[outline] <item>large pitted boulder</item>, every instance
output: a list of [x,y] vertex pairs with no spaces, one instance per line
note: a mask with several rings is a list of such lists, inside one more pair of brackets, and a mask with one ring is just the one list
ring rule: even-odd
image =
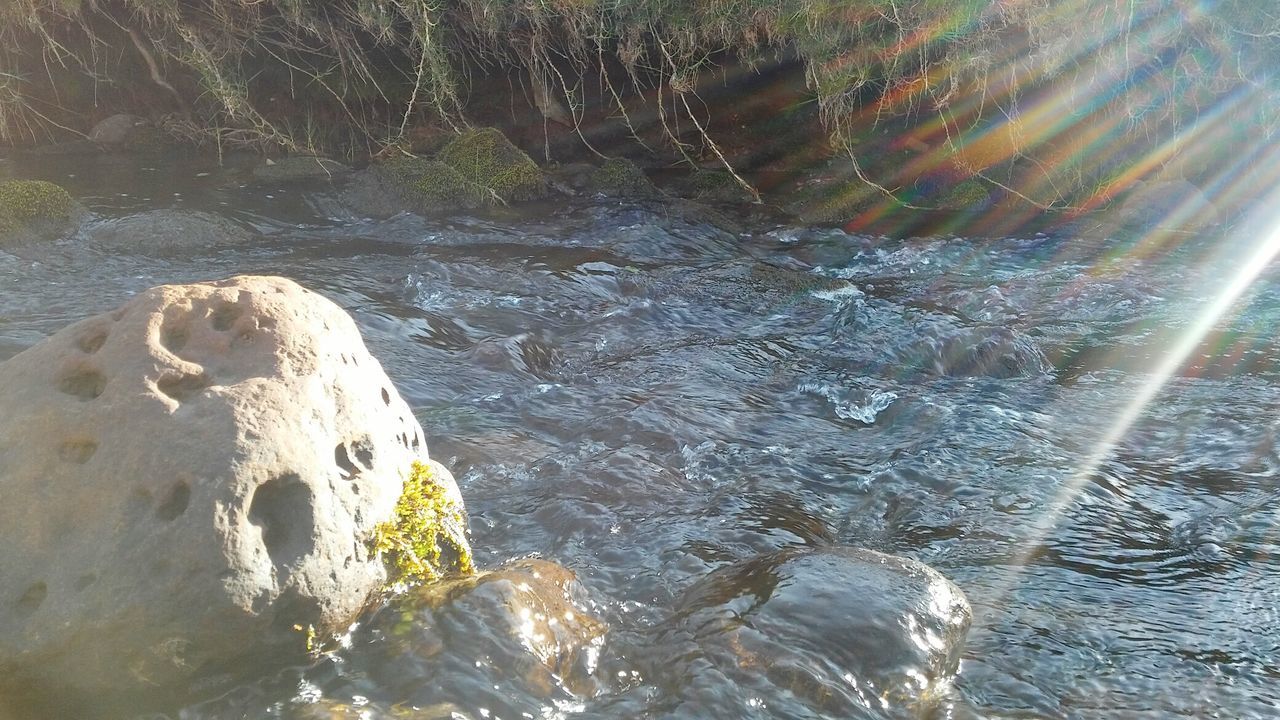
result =
[[[218,282],[155,287],[110,313],[78,322],[0,365],[0,541],[5,549],[0,574],[0,694],[56,696],[69,707],[102,706],[156,689],[208,684],[222,670],[250,666],[245,660],[306,648],[308,636],[343,632],[387,580],[383,562],[371,549],[396,515],[403,484],[410,474],[432,479],[436,494],[461,512],[461,499],[449,471],[428,460],[423,431],[363,342],[353,319],[331,302],[283,278],[245,276]],[[412,472],[421,461],[431,472]]]

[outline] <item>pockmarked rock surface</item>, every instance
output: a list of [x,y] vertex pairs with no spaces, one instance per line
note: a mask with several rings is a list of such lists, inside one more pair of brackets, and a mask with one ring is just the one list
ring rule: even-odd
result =
[[[5,547],[0,577],[0,695],[37,691],[71,704],[88,699],[95,708],[159,688],[203,683],[281,651],[302,653],[311,628],[317,637],[344,631],[387,579],[382,561],[368,549],[377,525],[390,519],[413,461],[429,461],[422,428],[364,344],[353,320],[334,303],[283,278],[243,276],[217,282],[153,287],[113,312],[86,319],[0,364],[0,542]],[[462,506],[448,470],[430,463],[443,492]]]
[[[782,550],[720,568],[697,582],[682,596],[668,640],[681,654],[661,670],[696,678],[680,711],[685,715],[726,716],[733,714],[732,708],[713,706],[718,702],[741,703],[745,692],[769,707],[794,707],[797,702],[825,717],[922,717],[945,702],[951,680],[957,672],[972,612],[961,590],[935,570],[918,561],[850,547]],[[736,692],[712,686],[726,681]],[[695,662],[702,671],[693,673],[688,663]],[[706,672],[709,662],[718,672]]]

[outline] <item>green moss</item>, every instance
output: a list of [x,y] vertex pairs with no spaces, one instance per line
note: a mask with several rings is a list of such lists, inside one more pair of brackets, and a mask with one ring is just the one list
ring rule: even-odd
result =
[[498,196],[507,201],[521,201],[541,198],[547,194],[547,187],[541,171],[529,156],[514,145],[497,129],[486,128],[466,133],[447,144],[439,154],[439,159],[453,168],[467,181],[492,189]]
[[749,202],[753,199],[738,182],[730,172],[722,170],[698,170],[690,178],[690,185],[693,198],[700,201],[733,203],[738,202]]
[[69,217],[74,208],[74,202],[70,195],[61,187],[50,182],[33,180],[11,180],[0,184],[0,231],[11,230],[35,220],[50,220],[65,219]]
[[990,196],[986,187],[981,181],[974,179],[969,179],[956,184],[945,193],[938,203],[941,208],[951,210],[961,210],[970,209],[984,204],[988,201]]
[[589,190],[613,197],[646,197],[658,194],[657,190],[641,169],[629,160],[622,158],[612,158],[605,161],[602,166],[594,170],[588,179]]
[[474,569],[470,548],[466,536],[466,519],[462,507],[451,499],[443,485],[437,483],[430,466],[415,461],[396,505],[394,520],[377,525],[372,542],[372,550],[382,557],[387,569],[389,584],[414,584],[438,579],[449,573],[472,574]]
[[446,208],[474,208],[494,204],[495,198],[486,187],[470,181],[450,165],[440,161],[409,157],[399,157],[382,164],[379,169],[383,176],[408,204],[419,210],[426,210]]
[[875,207],[877,203],[885,200],[883,194],[865,183],[857,180],[850,181],[816,182],[803,186],[792,193],[787,204],[787,210],[794,213],[805,223],[844,223]]

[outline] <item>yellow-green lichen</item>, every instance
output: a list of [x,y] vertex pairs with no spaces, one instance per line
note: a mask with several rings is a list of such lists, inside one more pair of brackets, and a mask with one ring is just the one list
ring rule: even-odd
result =
[[447,144],[439,154],[439,159],[453,168],[466,180],[488,188],[506,201],[521,201],[541,198],[546,195],[547,185],[540,169],[529,156],[514,145],[497,129],[485,128],[466,133]]
[[466,536],[466,518],[462,505],[454,500],[426,464],[415,461],[404,484],[401,496],[397,502],[393,519],[376,526],[372,543],[373,549],[383,560],[387,569],[389,585],[414,584],[438,579],[450,573],[471,574],[474,569],[469,543]]
[[12,180],[0,183],[0,231],[11,230],[35,220],[67,219],[74,209],[74,202],[70,195],[61,187],[50,182],[35,180]]

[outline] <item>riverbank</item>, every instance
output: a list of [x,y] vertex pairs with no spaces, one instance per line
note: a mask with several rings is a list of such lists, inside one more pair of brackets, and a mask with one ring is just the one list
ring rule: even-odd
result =
[[[608,4],[543,0],[518,6],[496,0],[460,0],[432,5],[400,0],[319,4],[280,0],[248,4],[209,0],[167,8],[130,0],[90,4],[27,0],[7,6],[0,55],[0,141],[14,148],[41,146],[225,153],[248,149],[269,156],[320,155],[355,164],[407,154],[430,157],[460,131],[495,126],[545,169],[625,157],[672,194],[710,202],[763,204],[802,221],[895,235],[940,232],[995,234],[1072,224],[1108,225],[1092,213],[1180,183],[1181,193],[1202,192],[1217,213],[1230,218],[1246,207],[1250,190],[1276,180],[1266,140],[1276,130],[1275,89],[1265,73],[1276,53],[1267,37],[1280,21],[1250,6],[1224,2],[1209,10],[1152,0],[1121,5],[1089,0],[1054,9],[1015,4],[854,1],[850,3],[638,0]],[[1167,213],[1157,221],[1181,232],[1206,223],[1204,215],[1170,221]]]

